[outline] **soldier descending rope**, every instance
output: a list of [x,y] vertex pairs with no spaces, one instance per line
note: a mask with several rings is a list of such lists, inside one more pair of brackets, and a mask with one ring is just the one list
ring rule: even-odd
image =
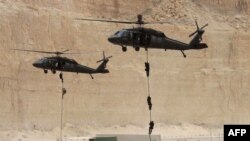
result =
[[150,121],[149,126],[149,134],[150,136],[154,127],[154,122],[152,121]]
[[147,97],[147,101],[149,108],[150,112],[152,108],[151,96],[149,96]]

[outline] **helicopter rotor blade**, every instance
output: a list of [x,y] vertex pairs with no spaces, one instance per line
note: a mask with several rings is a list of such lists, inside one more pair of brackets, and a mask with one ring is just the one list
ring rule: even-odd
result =
[[199,31],[197,29],[196,31],[190,34],[189,37],[191,37]]
[[204,25],[204,26],[199,29],[203,29],[209,25],[207,24]]
[[197,30],[189,35],[189,37],[191,37],[195,34],[201,31],[203,31],[204,28],[208,26],[208,24],[206,24],[200,28],[198,24],[197,20],[195,20],[195,25],[196,23]]
[[137,22],[124,21],[114,20],[108,20],[102,19],[104,20],[100,19],[94,19],[80,18],[76,18],[76,20],[92,21],[103,22],[117,23],[124,24],[136,24]]
[[112,58],[112,56],[109,56],[104,59],[107,59]]
[[197,29],[198,31],[199,29],[198,23],[196,18],[195,22]]
[[144,22],[143,20],[143,16],[141,15],[137,15],[137,21],[130,21],[114,20],[102,19],[98,19],[82,18],[76,18],[76,20],[91,21],[104,22],[113,23],[128,24],[136,24],[140,25],[149,24],[161,24],[170,23],[168,22],[164,22],[166,21],[160,22]]
[[93,54],[98,52],[100,51],[91,52],[87,51],[81,52],[77,51],[79,52],[67,52],[70,51],[69,49],[59,52],[43,51],[33,50],[19,49],[10,49],[13,50],[27,52],[43,53],[46,54],[53,54],[58,56],[63,54],[64,55],[79,54]]
[[[58,55],[67,54],[76,54],[76,53],[65,53],[70,50],[68,50],[68,49],[61,52],[55,51],[56,52],[48,51],[43,51],[33,50],[19,49],[12,49],[15,50],[19,51],[32,52],[39,53],[52,54]],[[78,54],[80,53],[77,53],[77,55]]]
[[98,60],[96,63],[102,62],[104,59],[100,59],[102,60]]
[[67,49],[63,51],[61,52],[64,53],[69,51],[71,50]]
[[108,59],[113,57],[111,56],[109,56],[107,57],[97,61],[97,63],[107,60],[110,60]]
[[128,21],[123,21],[113,20],[109,20],[95,19],[90,19],[76,18],[76,20],[92,21],[103,22],[115,23],[124,24],[141,24],[139,25],[148,24],[163,24],[170,23],[166,21],[160,22],[148,22],[138,21],[134,22]]
[[102,51],[78,51],[76,52],[67,52],[63,53],[64,55],[71,54],[87,54],[85,55],[90,54],[95,54],[100,52]]
[[171,22],[165,21],[161,21],[157,22],[144,22],[144,24],[169,24]]
[[39,53],[52,54],[56,54],[56,52],[40,51],[33,50],[19,49],[12,49],[15,50],[19,51],[32,52]]
[[105,60],[105,52],[103,50],[103,57]]

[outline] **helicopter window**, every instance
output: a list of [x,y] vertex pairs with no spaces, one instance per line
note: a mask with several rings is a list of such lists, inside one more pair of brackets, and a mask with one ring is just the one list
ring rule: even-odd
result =
[[160,36],[162,37],[166,37],[164,33],[161,33]]
[[120,31],[118,31],[113,35],[118,35]]
[[137,40],[138,41],[142,39],[140,38],[144,38],[141,36],[145,36],[144,35],[138,32],[133,32],[132,35],[133,40]]
[[71,60],[73,64],[77,64],[78,63],[74,60]]
[[130,33],[126,31],[124,31],[123,34],[124,37],[130,37]]
[[36,62],[40,63],[43,63],[44,61],[43,57],[42,59],[40,59]]
[[49,59],[45,61],[47,62],[46,63],[49,65],[53,64],[51,63],[53,62]]
[[77,62],[75,60],[71,59],[68,59],[66,60],[65,61],[72,64],[77,64]]

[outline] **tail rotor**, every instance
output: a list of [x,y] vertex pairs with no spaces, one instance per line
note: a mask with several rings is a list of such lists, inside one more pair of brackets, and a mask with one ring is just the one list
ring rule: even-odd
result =
[[103,59],[97,61],[97,63],[107,61],[109,61],[109,58],[112,58],[112,56],[105,57],[105,52],[103,50]]
[[[207,24],[206,24],[200,28],[198,24],[197,20],[195,20],[195,25],[196,23],[197,30],[188,36],[190,37],[194,36],[196,33],[198,34],[202,34],[206,31],[203,29],[209,25]],[[202,40],[202,36],[200,39]]]

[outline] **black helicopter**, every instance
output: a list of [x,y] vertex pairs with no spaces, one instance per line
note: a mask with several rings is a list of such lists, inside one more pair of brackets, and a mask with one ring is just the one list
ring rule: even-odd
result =
[[116,33],[108,38],[108,41],[114,44],[119,45],[121,46],[123,51],[126,52],[127,50],[127,46],[131,46],[137,51],[139,51],[141,47],[145,48],[146,52],[148,48],[162,49],[169,50],[167,49],[174,50],[180,50],[185,58],[186,56],[183,50],[198,49],[203,49],[208,47],[206,43],[201,43],[202,39],[202,35],[206,32],[202,29],[209,25],[207,24],[200,28],[196,20],[195,21],[197,29],[194,33],[190,34],[189,37],[195,36],[194,37],[188,44],[167,37],[163,32],[148,28],[141,27],[143,26],[141,25],[150,24],[160,24],[169,23],[167,22],[144,22],[143,19],[142,15],[138,15],[138,20],[134,22],[128,21],[111,20],[99,19],[97,19],[77,18],[77,20],[93,21],[104,22],[116,23],[127,24],[135,24],[139,25],[138,27],[134,28],[125,29],[117,31]]
[[103,51],[103,59],[97,61],[97,63],[102,62],[96,69],[85,66],[78,63],[73,59],[70,59],[66,57],[62,57],[59,55],[66,54],[79,54],[77,53],[68,53],[66,52],[70,50],[67,50],[60,52],[39,51],[32,50],[16,49],[13,50],[22,51],[33,52],[50,54],[54,54],[57,56],[49,57],[44,57],[40,59],[39,59],[33,63],[33,66],[40,69],[43,69],[45,74],[47,74],[49,69],[54,74],[57,72],[55,71],[67,72],[86,73],[88,73],[91,77],[93,79],[95,78],[91,75],[93,74],[100,73],[109,73],[109,71],[110,70],[106,69],[106,65],[112,56],[106,57],[105,58],[105,54]]

